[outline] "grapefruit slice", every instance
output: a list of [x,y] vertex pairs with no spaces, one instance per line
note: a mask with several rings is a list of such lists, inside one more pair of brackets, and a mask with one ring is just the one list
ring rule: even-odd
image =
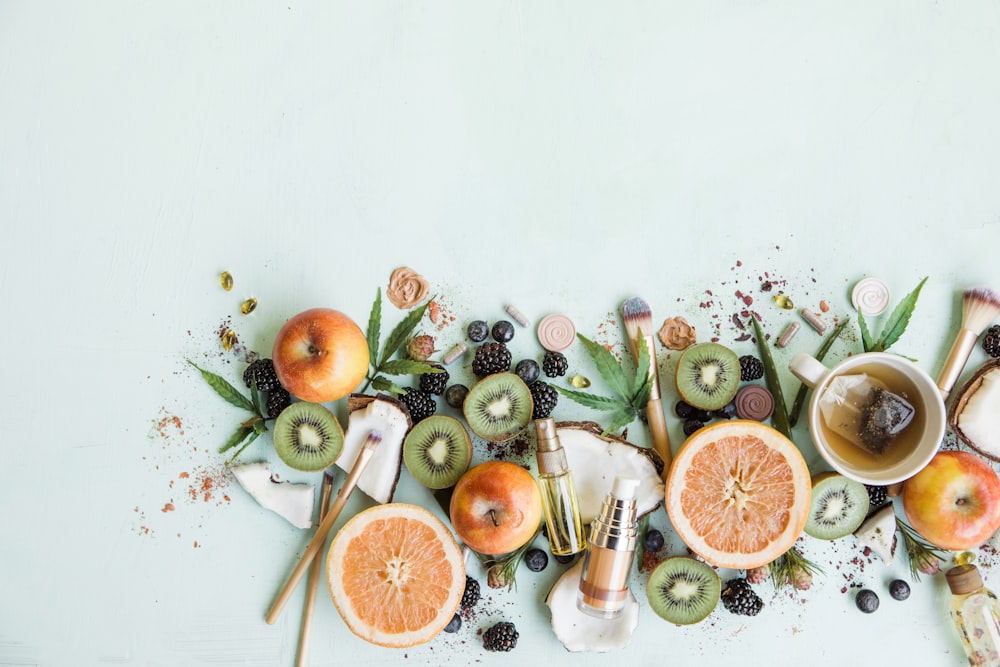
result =
[[338,611],[351,631],[373,644],[389,647],[407,647],[427,642],[434,637],[451,621],[461,601],[465,586],[465,566],[461,549],[447,527],[435,516],[421,507],[400,503],[373,506],[357,514],[342,527],[332,541],[327,560],[327,577],[331,595]]
[[745,420],[732,420],[697,429],[681,447],[670,470],[665,491],[666,509],[674,529],[690,549],[714,566],[737,569],[750,569],[767,564],[789,549],[803,530],[809,509],[811,480],[807,465],[795,445],[778,431],[760,422]]

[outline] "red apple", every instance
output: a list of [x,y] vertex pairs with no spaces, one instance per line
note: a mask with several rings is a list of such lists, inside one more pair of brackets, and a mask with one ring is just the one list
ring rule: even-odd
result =
[[507,461],[489,461],[475,466],[467,471],[455,485],[450,504],[450,516],[453,527],[460,538],[469,548],[486,555],[500,555],[515,551],[533,538],[542,520],[541,496],[533,476],[523,467]]
[[904,511],[912,527],[931,543],[944,549],[957,551],[977,548],[989,539],[1000,527],[1000,479],[990,465],[977,455],[962,451],[949,450],[938,452],[924,469],[905,482],[902,495]]
[[365,336],[357,324],[341,312],[326,308],[316,308],[299,313],[286,322],[278,332],[272,351],[274,369],[281,384],[293,395],[305,401],[316,402],[334,401],[351,393],[367,375],[369,364],[369,350]]

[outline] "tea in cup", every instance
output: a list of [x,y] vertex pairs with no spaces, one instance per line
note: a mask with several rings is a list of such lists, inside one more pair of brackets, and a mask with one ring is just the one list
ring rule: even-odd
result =
[[788,364],[791,372],[813,390],[808,407],[809,430],[817,451],[835,470],[848,477],[870,485],[888,485],[908,479],[924,467],[939,449],[946,427],[945,406],[935,382],[925,372],[905,358],[887,353],[871,352],[852,356],[829,368],[808,354],[797,353]]

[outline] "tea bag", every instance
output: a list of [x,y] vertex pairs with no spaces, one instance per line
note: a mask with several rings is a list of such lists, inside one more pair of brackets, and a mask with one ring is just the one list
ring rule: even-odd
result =
[[904,398],[890,391],[883,383],[863,373],[839,376],[833,379],[819,400],[820,410],[826,426],[860,448],[877,455],[883,454],[896,436],[908,426],[914,415],[914,407]]

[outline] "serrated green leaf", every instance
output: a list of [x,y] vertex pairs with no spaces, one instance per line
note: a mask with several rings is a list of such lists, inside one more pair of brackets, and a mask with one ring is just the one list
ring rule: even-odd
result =
[[862,340],[862,345],[865,352],[873,351],[875,343],[869,329],[866,321],[860,309],[858,312],[858,322]]
[[556,385],[552,385],[558,392],[566,396],[572,400],[584,406],[603,411],[608,411],[625,409],[629,407],[620,400],[567,389]]
[[396,359],[385,362],[381,367],[381,372],[390,375],[418,375],[426,373],[441,373],[444,369],[426,362],[416,361],[408,359]]
[[396,352],[403,344],[415,328],[422,318],[429,304],[435,298],[433,297],[420,306],[410,311],[393,329],[386,341],[381,355],[379,359],[379,367],[386,363]]
[[635,411],[631,409],[621,410],[613,414],[610,423],[604,432],[604,436],[610,433],[616,433],[632,422],[636,417]]
[[607,348],[586,338],[583,334],[577,333],[577,337],[582,341],[589,355],[595,364],[600,375],[616,394],[626,400],[631,397],[629,390],[629,383],[619,363]]
[[377,287],[377,294],[371,310],[366,331],[366,337],[369,350],[370,365],[375,366],[377,362],[377,358],[380,340],[381,310],[381,290]]
[[371,383],[372,388],[376,390],[390,393],[395,395],[399,395],[404,393],[403,389],[383,376],[376,376]]
[[243,395],[225,379],[218,375],[200,368],[194,362],[187,360],[190,365],[197,369],[208,385],[221,397],[228,402],[236,407],[244,409],[250,412],[256,412],[255,407],[252,401]]
[[257,435],[263,434],[268,430],[264,418],[259,418],[254,420],[252,424],[252,428]]
[[256,440],[259,434],[255,432],[250,434],[249,438],[247,440],[233,455],[230,459],[230,462],[234,461],[246,448]]
[[751,319],[757,340],[758,346],[765,372],[765,382],[767,387],[774,399],[774,408],[772,416],[772,422],[775,428],[790,440],[792,439],[790,423],[778,372],[769,346],[755,315],[751,315]]
[[[636,372],[633,385],[633,390],[630,395],[633,400],[633,405],[640,400],[644,385],[651,384],[651,376],[655,369],[651,368],[649,351],[644,334],[640,329],[638,332],[637,351]],[[646,401],[642,401],[642,407],[644,407]]]
[[219,448],[219,453],[223,453],[241,443],[246,437],[254,432],[253,427],[248,425],[240,425],[237,429],[226,442],[226,443]]
[[893,310],[888,319],[877,344],[878,348],[882,351],[886,350],[902,336],[914,311],[920,291],[928,278],[924,277],[913,291],[908,294]]
[[635,410],[640,411],[645,408],[650,398],[652,388],[653,380],[652,376],[647,376],[636,395],[631,399],[630,404]]

